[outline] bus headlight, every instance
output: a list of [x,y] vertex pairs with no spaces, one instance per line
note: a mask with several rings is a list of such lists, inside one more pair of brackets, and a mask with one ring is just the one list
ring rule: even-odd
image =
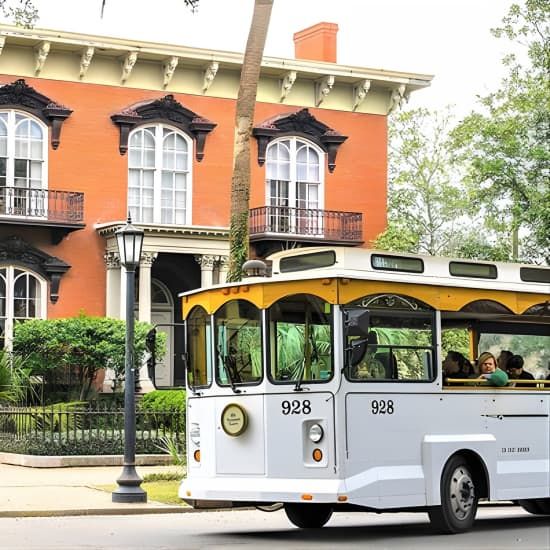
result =
[[200,447],[200,425],[197,423],[191,423],[191,428],[189,433],[190,439],[192,442],[196,447]]
[[316,443],[320,442],[324,436],[324,432],[322,428],[319,424],[312,424],[309,429],[308,436],[311,442]]

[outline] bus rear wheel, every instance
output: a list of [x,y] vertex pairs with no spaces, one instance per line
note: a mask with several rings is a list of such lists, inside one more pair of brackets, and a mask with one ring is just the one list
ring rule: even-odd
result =
[[333,510],[331,506],[326,504],[285,503],[284,508],[287,516],[291,523],[300,528],[319,528],[324,526],[332,516]]
[[550,499],[529,499],[525,500],[519,500],[518,503],[523,509],[532,514],[539,515],[550,515]]
[[454,534],[469,530],[472,526],[476,517],[478,499],[471,468],[464,457],[458,455],[453,457],[448,461],[443,470],[440,487],[441,497],[441,505],[429,508],[428,513],[432,525],[438,532],[446,534]]

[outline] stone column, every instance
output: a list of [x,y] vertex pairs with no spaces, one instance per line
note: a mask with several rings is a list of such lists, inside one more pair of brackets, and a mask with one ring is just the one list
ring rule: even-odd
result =
[[206,288],[212,286],[213,282],[213,273],[216,256],[210,255],[195,255],[195,259],[199,264],[201,268],[201,287]]
[[104,254],[104,258],[106,265],[106,317],[120,318],[121,279],[120,276],[120,267],[119,254],[116,252],[107,252]]
[[139,267],[139,295],[138,320],[150,323],[151,321],[151,267],[158,254],[154,252],[143,252],[141,256]]
[[227,256],[219,256],[219,264],[218,262],[219,270],[219,284],[223,284],[227,281],[227,277],[229,266],[229,257]]
[[[106,316],[119,319],[121,310],[120,301],[121,303],[121,271],[120,260],[118,252],[105,252],[104,257],[106,265]],[[102,392],[107,393],[112,392],[115,378],[115,374],[112,368],[106,368],[103,383]]]

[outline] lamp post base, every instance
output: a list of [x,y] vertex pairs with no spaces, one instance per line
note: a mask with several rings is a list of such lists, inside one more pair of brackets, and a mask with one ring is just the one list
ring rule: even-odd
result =
[[134,466],[124,465],[121,476],[116,480],[119,486],[116,490],[112,492],[112,502],[117,503],[143,503],[147,502],[147,494],[140,486],[142,479],[137,473]]

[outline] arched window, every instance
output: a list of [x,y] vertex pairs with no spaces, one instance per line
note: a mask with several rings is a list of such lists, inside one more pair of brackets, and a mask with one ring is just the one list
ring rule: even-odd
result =
[[321,226],[323,217],[319,211],[324,207],[324,192],[323,188],[324,178],[324,154],[318,147],[307,141],[296,137],[287,137],[271,142],[268,147],[266,158],[266,194],[267,204],[270,208],[270,218],[271,226],[275,232],[322,235],[323,231]]
[[0,213],[18,216],[33,216],[42,217],[47,215],[46,193],[47,185],[47,169],[46,165],[47,153],[47,130],[43,124],[35,119],[21,112],[10,110],[0,112]]
[[34,318],[45,318],[46,306],[46,282],[34,274],[14,266],[5,266],[0,269],[0,346],[10,349],[15,324]]
[[143,223],[153,223],[185,225],[191,223],[191,177],[192,141],[181,132],[161,124],[137,128],[131,133],[129,141],[129,160],[128,205],[133,221]]

